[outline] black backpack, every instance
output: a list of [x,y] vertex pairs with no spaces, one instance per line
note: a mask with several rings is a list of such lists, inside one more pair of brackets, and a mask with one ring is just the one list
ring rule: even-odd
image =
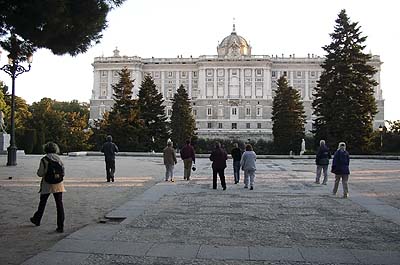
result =
[[58,161],[54,161],[48,158],[49,157],[44,157],[44,158],[48,163],[47,171],[44,178],[45,181],[50,184],[56,184],[62,182],[65,173],[64,171],[64,167]]

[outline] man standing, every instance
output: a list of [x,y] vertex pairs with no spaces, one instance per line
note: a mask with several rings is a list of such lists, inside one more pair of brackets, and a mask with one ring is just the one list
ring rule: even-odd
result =
[[234,143],[234,147],[231,151],[231,155],[233,160],[234,180],[235,185],[236,184],[239,183],[240,177],[240,164],[242,153],[242,152],[238,146],[238,144],[236,143]]
[[191,144],[190,140],[186,140],[186,142],[185,146],[181,149],[180,154],[182,161],[183,159],[184,165],[184,179],[186,180],[190,180],[190,177],[192,165],[193,164],[195,163],[195,153],[194,149],[191,145],[190,142]]
[[104,153],[105,159],[106,168],[107,182],[111,182],[110,181],[114,182],[115,164],[115,153],[118,153],[118,149],[117,145],[112,142],[112,137],[113,136],[109,135],[106,138],[106,142],[104,143],[102,147],[101,152]]
[[210,160],[212,161],[213,177],[213,189],[217,189],[217,174],[219,175],[221,183],[223,190],[226,190],[226,185],[224,171],[226,167],[227,153],[221,147],[220,143],[218,142],[217,142],[215,147],[216,147],[214,151],[212,152],[210,156]]
[[172,142],[170,141],[167,142],[167,147],[164,148],[163,152],[163,156],[164,164],[166,168],[165,181],[171,180],[169,181],[174,182],[173,176],[173,172],[174,166],[177,162],[175,151],[175,150],[172,146]]
[[316,157],[316,163],[317,167],[316,172],[316,179],[315,183],[320,184],[321,171],[323,171],[324,177],[322,184],[327,186],[328,176],[328,170],[329,160],[331,157],[329,150],[325,143],[325,140],[320,140],[320,146],[318,149]]

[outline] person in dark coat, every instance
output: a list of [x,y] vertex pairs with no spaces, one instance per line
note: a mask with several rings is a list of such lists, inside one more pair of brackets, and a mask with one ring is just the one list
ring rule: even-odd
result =
[[106,137],[106,141],[103,145],[101,151],[104,155],[105,157],[106,171],[107,182],[111,182],[110,181],[114,182],[115,164],[115,153],[118,153],[118,148],[116,144],[112,142],[112,137],[113,136],[109,135]]
[[342,180],[343,192],[343,198],[347,198],[349,193],[348,188],[348,181],[350,172],[349,167],[350,160],[349,155],[349,154],[346,150],[346,145],[344,142],[340,142],[338,146],[338,149],[335,153],[333,159],[331,172],[335,174],[335,182],[333,190],[333,194],[336,195],[338,188],[340,180],[341,178]]
[[227,153],[221,147],[220,143],[218,142],[217,141],[216,146],[216,147],[212,152],[210,156],[210,160],[212,161],[213,177],[213,189],[217,189],[217,174],[219,175],[221,183],[223,190],[226,190],[226,185],[224,171],[226,167]]
[[233,160],[234,181],[235,184],[239,183],[240,177],[240,163],[242,155],[242,152],[237,143],[234,143],[234,147],[231,151],[231,155]]
[[180,155],[182,160],[183,160],[184,166],[184,180],[190,180],[191,170],[194,163],[195,165],[195,152],[190,140],[186,140],[186,144],[185,145],[180,151]]
[[321,140],[320,143],[316,156],[316,163],[317,167],[316,172],[316,178],[315,183],[320,184],[321,171],[323,171],[324,177],[322,184],[327,186],[328,176],[328,170],[329,160],[331,157],[329,150],[325,143],[325,140]]

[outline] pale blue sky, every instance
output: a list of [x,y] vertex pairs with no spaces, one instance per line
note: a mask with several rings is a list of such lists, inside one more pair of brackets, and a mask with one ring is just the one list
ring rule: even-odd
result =
[[[341,9],[345,8],[352,21],[358,21],[364,35],[368,35],[366,51],[380,56],[383,62],[381,74],[381,84],[385,101],[385,119],[400,120],[400,108],[398,104],[400,93],[397,77],[400,58],[398,47],[400,47],[400,20],[396,1],[348,0],[344,1],[296,0],[282,0],[278,1],[256,0],[241,1],[233,0],[204,0],[200,1],[182,0],[127,0],[121,7],[111,12],[108,17],[109,25],[100,44],[93,47],[86,53],[75,57],[52,55],[48,50],[40,50],[34,54],[34,60],[31,71],[18,77],[16,83],[16,94],[26,99],[29,104],[44,97],[67,101],[74,99],[88,102],[93,88],[93,69],[91,65],[95,56],[110,56],[117,45],[122,55],[146,57],[175,57],[180,54],[186,57],[204,55],[215,55],[218,42],[231,33],[232,27],[232,20],[235,16],[237,33],[250,41],[253,55],[294,54],[298,57],[306,57],[309,52],[323,56],[324,52],[321,47],[330,43],[329,33],[333,32],[334,22]],[[2,71],[0,77],[7,85],[11,86],[10,78]],[[6,55],[3,51],[1,65],[6,64]]]

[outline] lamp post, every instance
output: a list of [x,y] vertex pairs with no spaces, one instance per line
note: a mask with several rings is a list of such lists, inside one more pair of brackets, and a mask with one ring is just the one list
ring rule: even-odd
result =
[[380,150],[382,154],[383,148],[383,131],[384,129],[381,124],[378,129],[379,129],[380,135]]
[[[15,79],[21,74],[30,71],[33,57],[31,53],[25,57],[26,56],[19,57],[17,42],[11,39],[11,51],[8,57],[8,63],[1,67],[0,69],[7,73],[11,77],[12,83],[11,106],[11,116],[10,120],[11,126],[10,146],[7,149],[8,153],[7,160],[7,166],[13,166],[17,165],[16,152],[17,154],[17,147],[15,141]],[[26,60],[28,63],[28,67],[26,68],[18,63]],[[0,52],[0,59],[1,57],[1,50]]]

